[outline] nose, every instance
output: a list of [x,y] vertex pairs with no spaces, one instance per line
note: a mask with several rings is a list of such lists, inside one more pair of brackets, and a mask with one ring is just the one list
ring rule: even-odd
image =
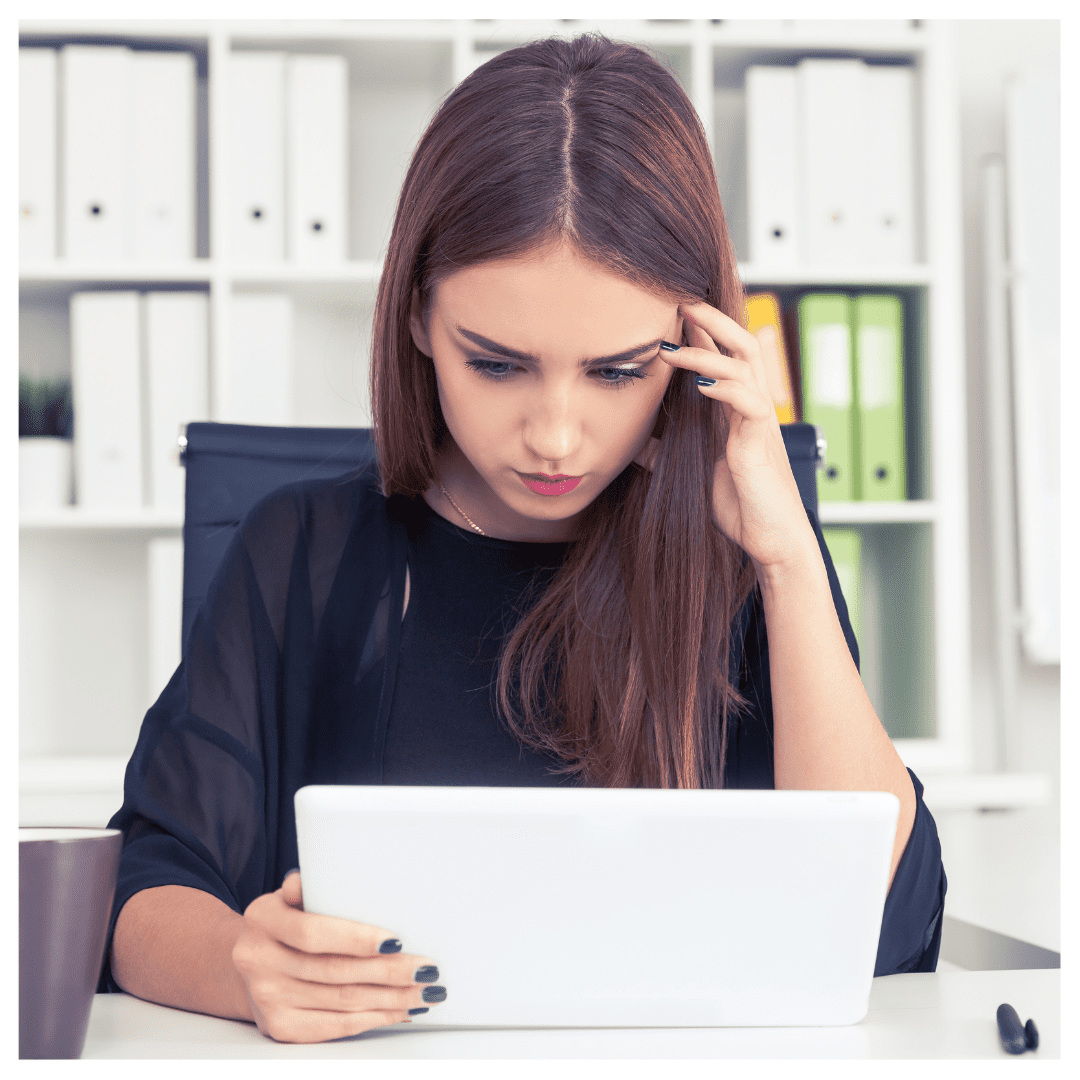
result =
[[571,462],[582,442],[582,419],[575,406],[574,392],[567,386],[546,388],[535,399],[526,417],[523,436],[525,445],[543,470],[557,473],[566,463]]

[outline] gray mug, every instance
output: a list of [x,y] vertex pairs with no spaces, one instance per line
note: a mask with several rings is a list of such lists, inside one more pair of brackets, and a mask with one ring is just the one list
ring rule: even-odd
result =
[[19,1040],[19,1058],[78,1058],[82,1053],[92,1004],[103,961],[106,934],[116,884],[123,833],[110,829],[70,828],[21,828],[19,872]]

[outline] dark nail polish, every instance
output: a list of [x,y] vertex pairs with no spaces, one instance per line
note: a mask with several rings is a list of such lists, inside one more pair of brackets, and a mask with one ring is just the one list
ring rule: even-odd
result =
[[447,993],[445,988],[441,986],[429,986],[424,989],[422,993],[422,998],[425,1002],[436,1003],[445,1000]]
[[437,967],[433,965],[427,965],[416,970],[414,974],[414,981],[418,983],[433,983],[437,981],[439,977],[439,972]]
[[408,1015],[417,1015],[426,1013],[430,1010],[426,1007],[419,1007],[408,1010]]
[[660,348],[665,351],[671,352],[678,351],[682,348],[680,345],[675,344],[665,341],[660,341]]
[[1030,1050],[1037,1050],[1039,1043],[1039,1035],[1035,1024],[1032,1019],[1028,1019],[1024,1028],[1026,1048]]
[[391,938],[382,942],[379,948],[380,954],[386,954],[397,953],[401,951],[402,947],[401,941],[395,938]]
[[715,379],[705,377],[700,375],[695,378],[698,386],[710,386],[715,385],[716,381]]
[[300,867],[294,867],[285,873],[282,878],[282,884],[291,874],[300,872]]

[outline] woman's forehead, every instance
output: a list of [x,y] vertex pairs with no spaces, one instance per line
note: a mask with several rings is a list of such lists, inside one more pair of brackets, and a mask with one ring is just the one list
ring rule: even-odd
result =
[[436,285],[431,301],[442,309],[495,311],[509,308],[523,312],[537,306],[569,312],[601,305],[640,312],[646,320],[675,309],[677,301],[645,287],[625,275],[584,257],[570,248],[536,252],[523,256],[474,264],[448,275]]

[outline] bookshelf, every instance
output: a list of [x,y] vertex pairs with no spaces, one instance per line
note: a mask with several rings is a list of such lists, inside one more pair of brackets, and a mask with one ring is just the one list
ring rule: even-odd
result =
[[[366,20],[264,22],[31,20],[20,23],[20,44],[55,47],[70,42],[187,49],[197,57],[197,257],[169,264],[91,263],[58,259],[20,267],[20,306],[34,311],[23,337],[39,335],[64,365],[70,293],[84,289],[197,289],[209,294],[211,393],[229,338],[230,297],[246,293],[285,293],[293,299],[295,423],[363,426],[369,422],[365,364],[381,258],[410,152],[437,105],[459,80],[499,49],[553,33],[567,36],[593,29],[649,47],[669,62],[697,107],[710,138],[743,282],[791,298],[811,289],[890,292],[904,300],[911,485],[906,502],[822,503],[822,523],[857,526],[862,533],[868,578],[864,678],[903,759],[922,776],[966,774],[971,764],[967,502],[958,106],[952,29],[948,23],[892,20],[752,23],[699,20],[642,21]],[[917,262],[905,266],[760,268],[747,261],[744,72],[750,64],[791,63],[804,56],[865,58],[908,64],[916,72]],[[72,507],[21,516],[22,755],[39,764],[57,757],[94,763],[93,791],[100,804],[103,777],[120,775],[99,763],[127,759],[145,709],[160,688],[148,686],[148,542],[180,533],[179,516],[149,509],[109,513]],[[227,166],[223,63],[231,52],[263,49],[344,55],[349,69],[349,258],[336,266],[242,265],[224,257]],[[36,824],[47,823],[39,771],[34,790]],[[79,672],[94,672],[93,693],[80,683]]]

